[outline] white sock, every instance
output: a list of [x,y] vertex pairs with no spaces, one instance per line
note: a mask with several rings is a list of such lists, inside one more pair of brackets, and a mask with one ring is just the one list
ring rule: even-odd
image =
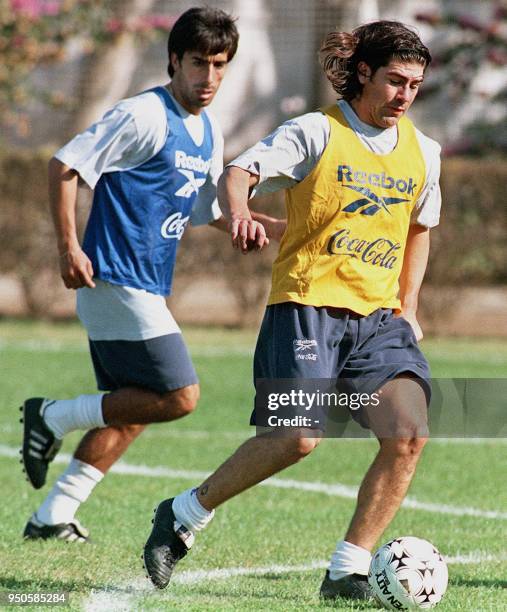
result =
[[96,394],[92,395],[82,395],[73,399],[65,400],[52,400],[45,402],[42,407],[44,422],[57,438],[61,439],[69,432],[80,429],[88,430],[98,427],[105,427],[102,411],[102,399],[105,394]]
[[208,511],[201,505],[197,498],[197,488],[187,490],[175,497],[173,502],[172,507],[176,520],[186,527],[192,532],[196,532],[204,529],[214,516],[215,510]]
[[35,518],[40,522],[47,525],[52,525],[71,522],[79,507],[89,496],[94,488],[103,478],[104,474],[94,467],[90,465],[73,458],[65,471],[58,479],[40,507],[35,514]]
[[356,573],[362,575],[367,575],[369,568],[372,556],[368,550],[343,540],[338,542],[335,551],[332,555],[329,567],[330,577],[333,580],[337,580],[348,574]]

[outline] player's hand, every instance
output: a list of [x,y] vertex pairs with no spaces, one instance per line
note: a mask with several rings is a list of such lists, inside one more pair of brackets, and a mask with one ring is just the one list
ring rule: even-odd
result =
[[235,219],[229,223],[229,229],[231,236],[233,248],[240,249],[244,255],[251,250],[260,250],[265,246],[269,245],[269,239],[267,238],[264,226],[259,222],[252,219]]
[[402,316],[411,326],[416,338],[418,342],[423,339],[423,334],[422,329],[416,317],[416,313],[411,311],[402,311],[399,316]]
[[93,280],[93,267],[91,261],[79,246],[74,249],[69,250],[60,256],[60,272],[66,288],[73,289],[77,289],[83,287],[95,288],[95,284]]

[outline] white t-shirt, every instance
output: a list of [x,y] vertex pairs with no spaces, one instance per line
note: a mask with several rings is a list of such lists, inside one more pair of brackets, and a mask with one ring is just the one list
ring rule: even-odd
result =
[[[56,153],[55,157],[78,172],[81,178],[93,189],[103,173],[132,169],[141,165],[157,154],[163,147],[170,131],[164,106],[158,95],[152,92],[147,92],[120,101],[99,121],[80,134],[76,136]],[[210,170],[205,184],[201,187],[194,203],[190,221],[194,225],[203,225],[218,219],[221,215],[216,196],[217,182],[223,171],[223,159],[224,139],[217,120],[207,111],[212,128],[213,146]],[[202,116],[189,113],[171,97],[187,130],[197,146],[202,143],[204,136],[204,124]]]
[[[56,153],[55,157],[78,172],[81,178],[93,189],[103,173],[132,169],[144,163],[159,152],[164,145],[171,128],[168,124],[165,108],[159,97],[154,92],[147,92],[118,102],[102,119],[74,138]],[[96,289],[82,288],[77,291],[77,313],[92,340],[144,340],[180,331],[163,298],[142,290],[120,286],[96,280]],[[221,214],[216,197],[217,182],[223,170],[223,137],[217,121],[208,113],[212,129],[213,143],[211,166],[206,182],[199,190],[190,218],[192,225],[203,225],[220,218]],[[202,116],[188,113],[172,98],[187,130],[197,146],[202,143],[204,136],[204,124]]]
[[[239,167],[259,176],[259,182],[252,194],[259,193],[267,193],[291,187],[305,178],[313,169],[322,155],[329,141],[330,135],[330,127],[328,118],[318,110],[287,121],[265,138],[232,161],[229,165]],[[440,145],[416,129],[416,134],[425,163],[426,171],[425,183],[412,215],[412,222],[429,228],[438,225],[441,205],[441,194],[439,185],[440,167]],[[395,148],[398,137],[397,127],[382,129],[371,126],[361,121],[347,101],[339,100],[338,104],[350,126],[367,149],[379,155],[388,154]]]

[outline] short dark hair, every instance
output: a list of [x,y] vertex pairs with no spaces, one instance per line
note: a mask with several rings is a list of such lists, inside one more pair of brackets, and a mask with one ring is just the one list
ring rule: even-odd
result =
[[169,35],[168,44],[169,65],[168,70],[170,78],[174,73],[174,69],[171,63],[171,53],[175,53],[180,61],[186,51],[196,51],[204,55],[215,55],[219,53],[227,52],[229,62],[234,56],[237,49],[239,37],[234,18],[222,10],[208,7],[194,7],[182,14],[175,23]]
[[370,23],[354,29],[351,33],[334,31],[328,34],[323,42],[319,54],[319,59],[328,79],[341,98],[349,101],[361,94],[363,86],[358,79],[357,72],[359,62],[363,61],[371,68],[373,77],[378,68],[388,65],[391,60],[395,59],[404,62],[415,62],[423,65],[425,70],[432,60],[429,50],[422,42],[416,32],[400,22],[383,20]]

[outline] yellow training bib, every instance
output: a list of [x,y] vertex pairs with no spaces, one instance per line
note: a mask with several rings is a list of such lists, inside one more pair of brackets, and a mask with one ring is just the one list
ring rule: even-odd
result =
[[322,156],[313,170],[304,180],[286,191],[287,229],[281,242],[278,256],[273,265],[272,284],[268,304],[290,301],[308,305],[346,308],[366,316],[378,308],[399,308],[398,283],[412,210],[423,187],[425,179],[425,165],[413,124],[405,116],[398,122],[398,142],[391,154],[377,155],[368,150],[349,126],[338,106],[334,105],[323,110],[330,122],[330,138]]

